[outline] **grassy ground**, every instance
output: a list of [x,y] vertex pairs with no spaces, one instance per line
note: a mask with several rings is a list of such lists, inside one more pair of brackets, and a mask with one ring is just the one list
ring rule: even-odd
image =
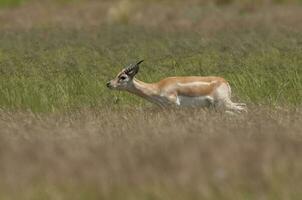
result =
[[[171,1],[123,1],[116,1],[38,1],[24,1],[16,7],[4,7],[0,11],[0,199],[214,199],[301,199],[302,177],[301,143],[302,121],[301,105],[302,99],[302,8],[298,1],[278,3],[274,1],[245,2],[229,1]],[[161,110],[141,99],[125,93],[107,90],[105,82],[111,79],[126,65],[140,59],[145,59],[137,78],[151,83],[167,76],[186,75],[214,75],[226,77],[232,87],[234,100],[248,103],[249,114],[233,118],[217,113],[200,110]]]
[[301,199],[302,173],[301,169],[302,165],[301,152],[302,126],[301,111],[279,110],[271,110],[264,107],[256,107],[248,114],[234,119],[218,113],[211,113],[201,110],[179,110],[163,111],[155,109],[130,109],[115,111],[111,109],[81,111],[67,115],[42,115],[38,117],[30,113],[1,113],[0,158],[1,163],[0,172],[0,199],[132,199],[207,199],[211,200],[256,199],[264,199],[277,200],[289,199],[296,200]]

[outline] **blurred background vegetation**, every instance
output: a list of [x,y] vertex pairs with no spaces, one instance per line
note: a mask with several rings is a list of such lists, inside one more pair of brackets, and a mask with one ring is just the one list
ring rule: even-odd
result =
[[[225,5],[236,4],[255,4],[259,5],[260,4],[286,4],[301,3],[302,1],[300,0],[190,0],[186,2],[195,2],[205,4]],[[0,5],[1,7],[5,7],[10,6],[10,7],[15,6],[19,6],[25,3],[29,3],[33,1],[40,1],[38,0],[0,0]],[[72,3],[81,1],[82,2],[86,2],[91,1],[93,0],[41,0],[45,2],[64,3]],[[129,0],[131,1],[144,2],[148,2],[169,3],[174,3],[178,1],[180,2],[182,0],[144,0],[140,1],[138,0]],[[116,1],[118,0],[114,0],[112,1]]]

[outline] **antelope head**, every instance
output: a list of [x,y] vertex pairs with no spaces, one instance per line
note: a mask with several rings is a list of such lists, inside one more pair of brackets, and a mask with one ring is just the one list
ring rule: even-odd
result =
[[119,72],[117,76],[106,84],[108,88],[112,89],[125,90],[130,89],[133,84],[133,80],[134,76],[138,73],[139,69],[139,64],[143,62],[143,59],[135,64],[131,64],[120,72]]

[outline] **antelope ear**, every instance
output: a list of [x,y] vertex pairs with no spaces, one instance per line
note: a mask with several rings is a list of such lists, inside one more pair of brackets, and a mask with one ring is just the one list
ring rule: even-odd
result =
[[131,66],[126,69],[125,73],[130,76],[133,77],[138,73],[139,69],[139,64],[143,62],[145,60],[142,60],[140,61],[134,65]]

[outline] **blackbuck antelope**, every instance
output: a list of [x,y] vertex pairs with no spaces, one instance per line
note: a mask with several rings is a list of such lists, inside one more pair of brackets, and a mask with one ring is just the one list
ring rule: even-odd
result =
[[224,110],[230,112],[237,112],[246,111],[245,103],[233,103],[231,100],[231,89],[229,84],[223,77],[207,76],[206,77],[198,76],[169,77],[155,83],[146,83],[134,78],[139,70],[139,65],[144,61],[142,60],[137,63],[124,68],[115,78],[107,83],[107,88],[113,89],[124,90],[144,98],[151,102],[156,104],[162,107],[166,107],[174,105],[179,106],[203,107],[214,108],[218,110]]

